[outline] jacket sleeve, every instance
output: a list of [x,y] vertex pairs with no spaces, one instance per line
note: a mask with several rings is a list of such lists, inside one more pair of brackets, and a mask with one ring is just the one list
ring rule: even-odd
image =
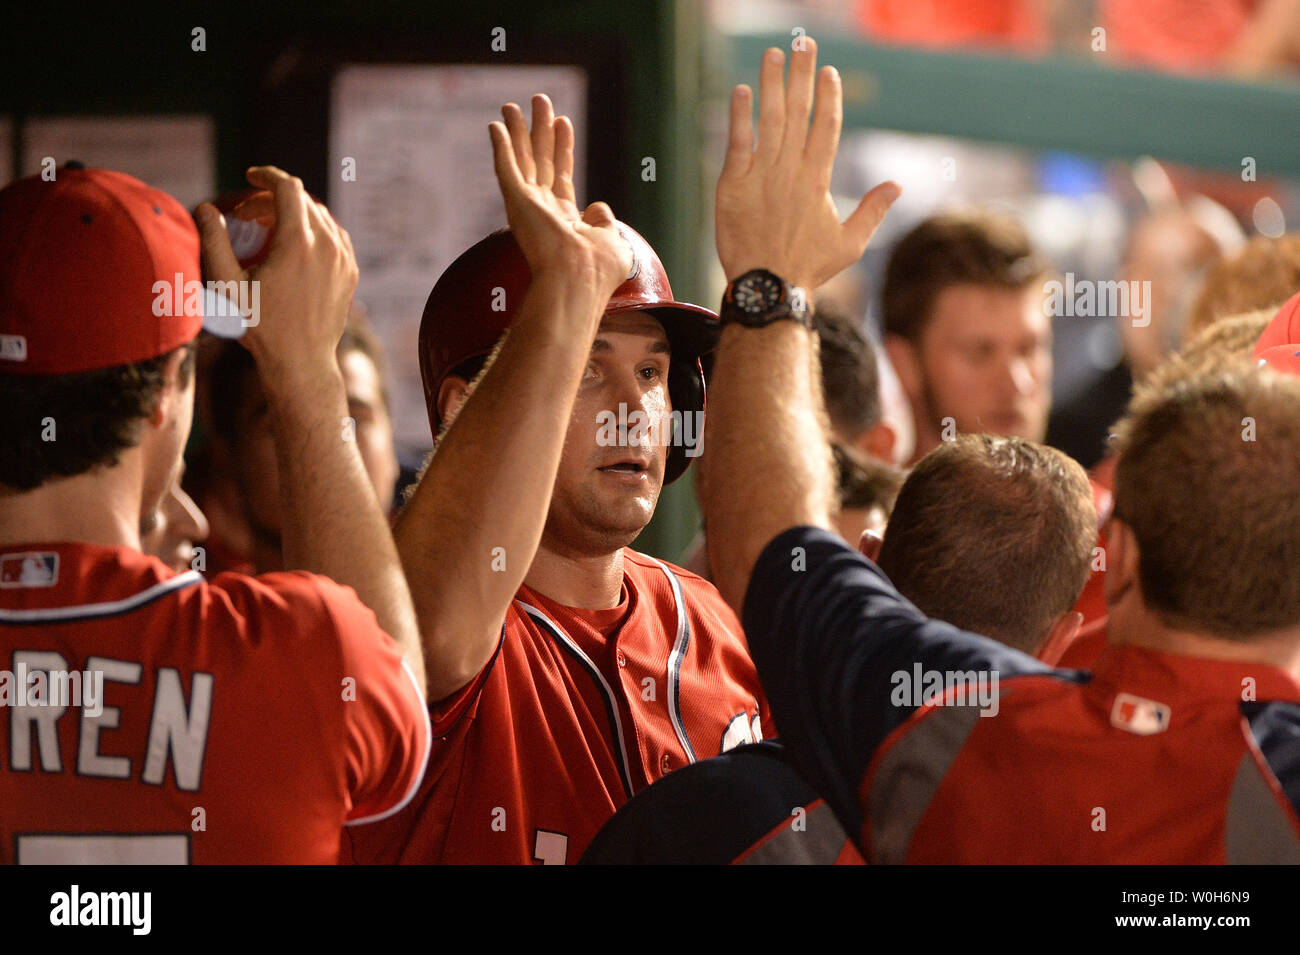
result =
[[888,736],[931,698],[927,673],[941,680],[951,674],[973,679],[983,672],[986,686],[999,686],[992,678],[1052,672],[1045,664],[998,642],[928,618],[898,593],[879,567],[829,532],[815,527],[797,527],[779,534],[760,555],[748,587],[742,615],[750,647],[784,741],[798,766],[838,814],[852,836],[863,831],[858,789],[870,762]]

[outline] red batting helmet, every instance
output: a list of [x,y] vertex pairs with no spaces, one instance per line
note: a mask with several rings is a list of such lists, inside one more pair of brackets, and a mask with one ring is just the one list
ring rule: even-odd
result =
[[[532,273],[510,229],[503,229],[478,242],[454,261],[437,281],[424,308],[419,335],[419,360],[429,419],[435,436],[443,424],[437,410],[437,398],[444,379],[466,360],[487,356],[513,320],[530,284]],[[672,348],[668,386],[674,412],[698,412],[695,420],[701,422],[705,406],[705,380],[701,359],[715,348],[720,333],[716,314],[704,308],[675,301],[662,263],[644,238],[621,222],[617,226],[632,247],[634,258],[631,275],[614,291],[604,314],[643,310],[660,320]],[[682,435],[673,434],[663,483],[671,483],[684,472],[690,461]],[[701,440],[701,429],[695,429],[695,441]]]

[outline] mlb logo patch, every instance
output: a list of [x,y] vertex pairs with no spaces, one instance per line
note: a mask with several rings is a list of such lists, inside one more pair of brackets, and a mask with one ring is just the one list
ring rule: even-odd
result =
[[53,552],[28,552],[0,555],[0,589],[53,587],[58,580],[58,554]]
[[1112,726],[1140,735],[1150,735],[1167,730],[1171,716],[1171,708],[1165,704],[1121,692],[1116,696],[1111,715]]

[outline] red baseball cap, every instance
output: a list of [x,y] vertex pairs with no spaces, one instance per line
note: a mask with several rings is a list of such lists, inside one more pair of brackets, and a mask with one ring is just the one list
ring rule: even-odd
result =
[[1277,346],[1267,349],[1255,356],[1259,367],[1265,367],[1291,375],[1300,376],[1300,344]]
[[1253,355],[1259,365],[1292,374],[1300,375],[1300,292],[1285,302],[1263,331],[1254,348]]
[[193,220],[174,198],[126,174],[69,164],[57,169],[52,180],[37,175],[18,180],[0,191],[0,373],[41,375],[70,374],[149,360],[190,342],[204,326],[229,338],[241,331],[238,311],[228,299],[206,290],[200,281],[199,235]]
[[1282,305],[1261,334],[1255,347],[1254,354],[1256,358],[1261,357],[1264,351],[1274,347],[1300,343],[1300,294],[1299,292]]

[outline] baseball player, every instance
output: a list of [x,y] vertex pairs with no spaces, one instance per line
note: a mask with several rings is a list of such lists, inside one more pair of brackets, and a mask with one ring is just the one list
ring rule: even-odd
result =
[[706,486],[706,512],[720,590],[743,609],[747,636],[791,755],[810,783],[827,799],[869,862],[998,862],[1149,863],[1300,862],[1300,686],[1296,661],[1300,656],[1300,511],[1294,491],[1294,462],[1300,459],[1300,380],[1252,370],[1204,377],[1136,396],[1120,435],[1106,586],[1111,644],[1088,675],[1054,668],[994,641],[927,618],[901,596],[875,565],[827,531],[832,482],[826,458],[795,453],[825,439],[812,364],[815,342],[774,295],[751,299],[739,293],[763,269],[775,291],[814,287],[858,257],[898,189],[891,183],[876,188],[843,225],[825,193],[839,128],[840,86],[834,70],[822,71],[811,128],[816,46],[793,55],[788,91],[779,50],[764,57],[758,145],[754,151],[747,89],[733,94],[731,143],[718,188],[718,251],[731,283],[724,323],[714,374],[710,422],[711,466],[733,478],[726,491]]
[[[1184,379],[1230,370],[1244,370],[1254,365],[1252,352],[1261,353],[1259,341],[1266,340],[1274,313],[1269,309],[1236,316],[1221,317],[1202,329],[1150,374],[1144,387],[1165,389]],[[1061,667],[1091,669],[1107,645],[1107,608],[1105,598],[1105,562],[1094,561],[1094,569],[1075,607],[1086,621],[1059,659],[1040,658]],[[1090,471],[1089,475],[1099,512],[1098,553],[1104,553],[1107,546],[1107,525],[1111,516],[1117,457],[1112,453]]]
[[[862,533],[860,550],[878,562],[900,593],[924,613],[985,634],[1044,659],[1057,656],[1079,625],[1079,615],[1070,610],[1087,576],[1096,523],[1090,490],[1082,467],[1060,451],[1018,438],[964,434],[932,451],[908,474],[883,537]],[[794,770],[782,745],[767,739],[673,773],[629,802],[602,830],[584,856],[583,863],[843,864],[863,861],[823,798]],[[970,559],[971,541],[980,540],[981,560]]]
[[[510,103],[491,129],[496,167],[511,229],[476,244],[448,268],[429,296],[420,331],[421,368],[433,429],[445,432],[395,532],[425,632],[435,746],[424,784],[412,805],[392,820],[351,836],[356,859],[363,862],[403,845],[404,862],[574,863],[603,822],[631,795],[674,769],[761,736],[767,710],[737,620],[706,581],[627,547],[651,517],[662,483],[680,476],[696,449],[705,390],[698,356],[713,342],[713,314],[675,302],[661,265],[649,246],[599,202],[578,213],[572,188],[573,128],[541,95],[534,97],[531,137],[520,108]],[[638,424],[675,413],[680,442],[638,434]],[[439,500],[460,505],[455,520],[436,511]],[[485,371],[477,371],[509,327]]]
[[[270,166],[249,170],[249,181],[273,194],[280,228],[267,261],[250,275],[237,268],[220,216],[211,207],[198,210],[209,269],[223,282],[260,282],[260,314],[241,314],[199,283],[200,238],[194,222],[171,197],[121,173],[64,166],[51,181],[33,175],[0,192],[0,486],[0,863],[325,863],[338,861],[342,830],[388,816],[411,799],[428,757],[430,736],[422,690],[424,675],[413,611],[391,538],[354,446],[340,437],[347,406],[333,350],[357,279],[349,239],[293,178]],[[244,339],[267,379],[284,485],[285,541],[293,566],[329,573],[227,574],[207,582],[194,570],[178,574],[142,552],[140,532],[178,478],[193,411],[193,340],[204,323],[227,330],[250,322]]]

